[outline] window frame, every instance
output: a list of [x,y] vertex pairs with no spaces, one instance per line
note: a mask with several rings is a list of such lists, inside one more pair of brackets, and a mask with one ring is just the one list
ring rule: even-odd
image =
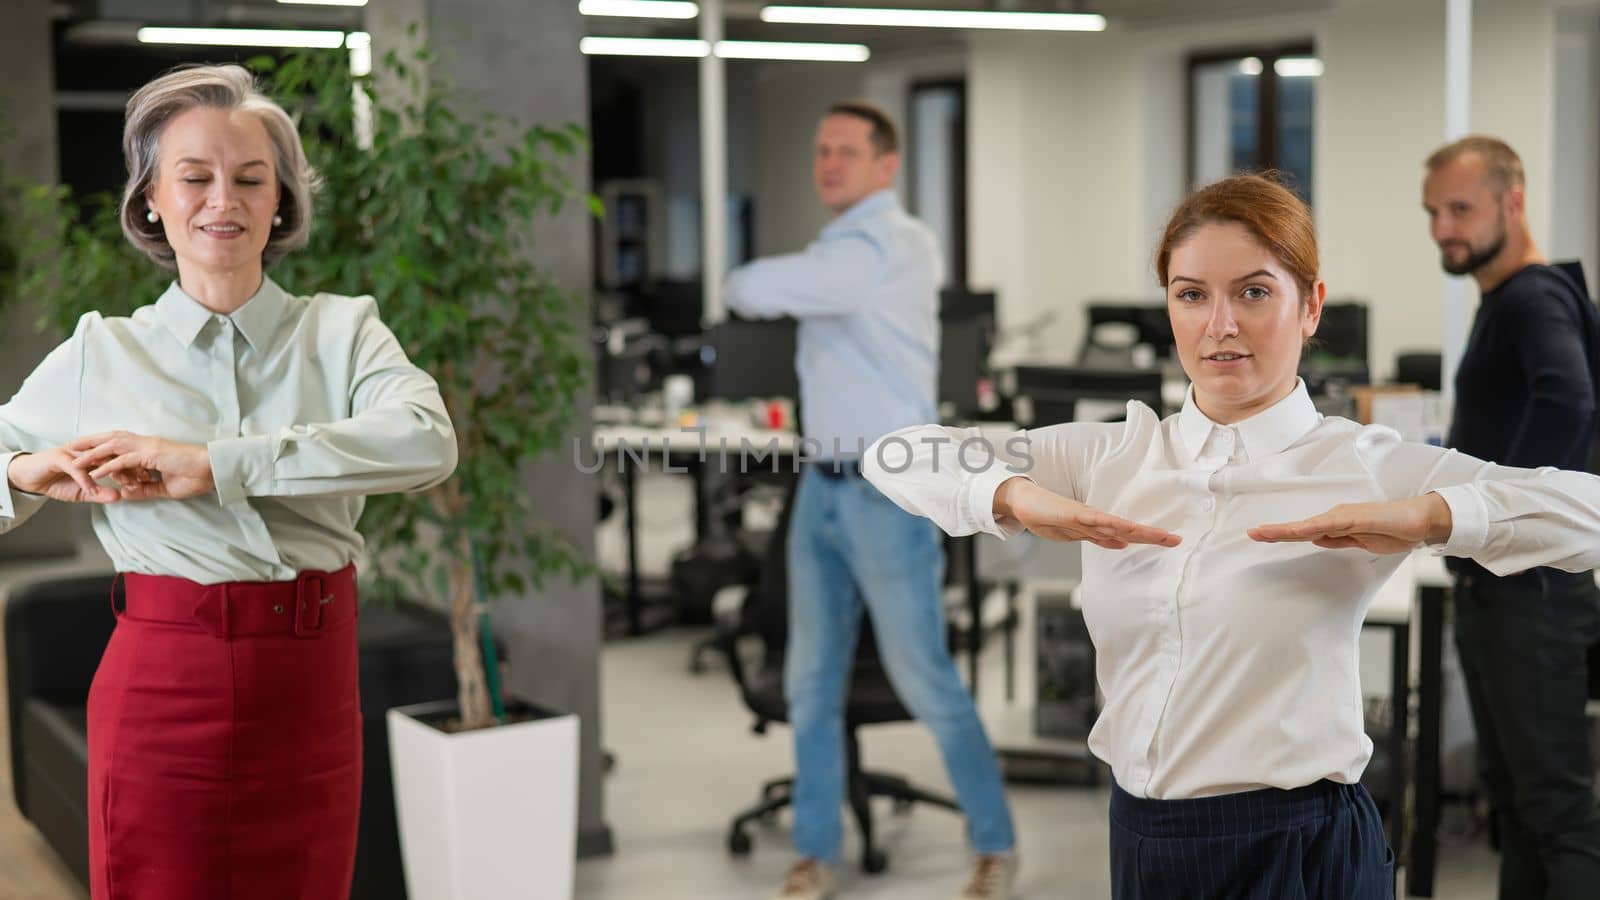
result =
[[1310,39],[1279,44],[1245,45],[1192,52],[1187,59],[1185,94],[1185,146],[1187,191],[1193,191],[1202,185],[1197,184],[1195,128],[1196,124],[1195,93],[1198,68],[1203,66],[1255,57],[1261,60],[1262,68],[1257,85],[1256,143],[1258,163],[1249,172],[1283,168],[1278,139],[1279,123],[1278,102],[1280,77],[1274,67],[1278,59],[1289,57],[1316,57],[1315,45]]
[[916,96],[919,92],[929,90],[954,90],[957,94],[960,113],[958,121],[960,125],[952,152],[951,162],[954,173],[952,205],[953,232],[945,287],[966,288],[968,284],[969,246],[968,223],[968,137],[967,133],[969,92],[967,77],[954,75],[913,80],[906,89],[906,127],[903,136],[902,156],[909,206],[913,214],[920,214],[921,201],[917,194],[917,154],[913,152],[912,142],[917,132]]

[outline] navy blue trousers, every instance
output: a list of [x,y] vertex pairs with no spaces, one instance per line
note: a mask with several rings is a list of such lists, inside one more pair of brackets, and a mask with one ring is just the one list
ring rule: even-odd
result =
[[1176,800],[1137,799],[1113,784],[1110,806],[1110,846],[1113,900],[1392,900],[1394,893],[1394,862],[1377,809],[1364,787],[1324,781],[1294,790],[1266,789],[1207,798]]

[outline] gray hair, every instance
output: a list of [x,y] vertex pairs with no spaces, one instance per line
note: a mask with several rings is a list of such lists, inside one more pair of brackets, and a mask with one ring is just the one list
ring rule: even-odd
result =
[[283,108],[259,91],[251,73],[237,65],[183,67],[158,77],[138,90],[127,102],[123,146],[128,176],[119,211],[121,227],[129,241],[163,268],[176,268],[175,254],[160,222],[148,222],[144,202],[157,174],[160,136],[168,122],[178,115],[196,107],[243,110],[259,118],[274,149],[276,177],[282,192],[278,211],[283,224],[273,227],[262,255],[263,265],[270,266],[291,250],[306,245],[312,220],[311,194],[318,188],[318,179],[307,160],[295,122]]

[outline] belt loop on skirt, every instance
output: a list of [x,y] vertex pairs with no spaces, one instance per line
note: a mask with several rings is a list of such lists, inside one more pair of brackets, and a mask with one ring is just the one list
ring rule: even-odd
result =
[[[231,635],[228,584],[216,584],[205,588],[200,592],[193,609],[193,621],[215,638],[226,640]],[[216,602],[211,602],[214,597]]]
[[123,573],[117,571],[112,580],[110,586],[108,599],[114,616],[120,618],[125,608],[119,608],[117,601],[117,593],[118,587],[123,583]]
[[293,613],[293,634],[298,638],[313,638],[321,635],[323,621],[323,607],[334,598],[325,592],[324,579],[318,575],[301,575],[297,580],[296,607]]

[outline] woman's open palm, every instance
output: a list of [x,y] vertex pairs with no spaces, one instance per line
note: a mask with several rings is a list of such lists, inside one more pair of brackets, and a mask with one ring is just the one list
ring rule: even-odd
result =
[[996,493],[995,512],[1010,517],[1039,537],[1060,542],[1086,541],[1106,549],[1121,550],[1133,543],[1173,547],[1181,542],[1180,536],[1156,527],[1138,523],[1112,515],[1048,490],[1027,479],[1018,477],[1005,482]]
[[1259,542],[1309,542],[1326,549],[1360,548],[1376,555],[1406,553],[1425,542],[1438,542],[1448,539],[1451,531],[1452,518],[1447,504],[1434,492],[1419,497],[1390,501],[1340,504],[1319,515],[1293,522],[1266,524],[1249,529],[1248,536]]

